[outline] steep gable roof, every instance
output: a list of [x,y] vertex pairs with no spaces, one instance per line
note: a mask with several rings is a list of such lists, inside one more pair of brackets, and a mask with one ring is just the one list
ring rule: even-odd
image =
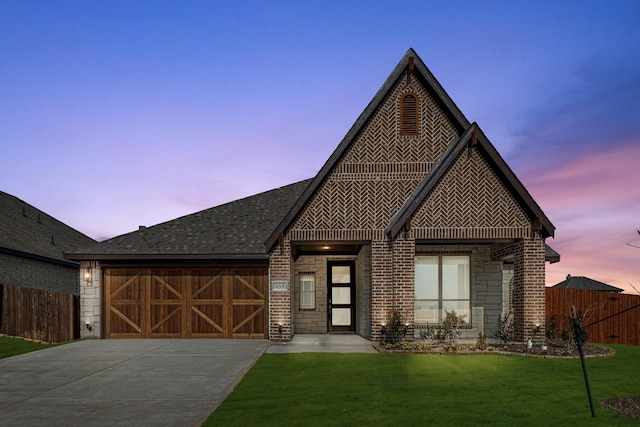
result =
[[66,254],[66,258],[76,260],[177,259],[266,259],[263,243],[269,232],[274,228],[301,193],[310,181],[306,180],[300,182],[211,208],[150,227],[116,237],[72,253]]
[[36,257],[44,261],[53,261],[57,263],[70,264],[68,261],[64,261],[63,253],[96,243],[93,239],[74,229],[18,198],[9,194],[0,191],[0,245],[0,252],[17,256]]
[[619,288],[594,280],[587,277],[579,276],[574,276],[568,275],[565,280],[551,287],[558,288],[564,288],[585,290],[607,292],[623,292],[623,289]]
[[478,150],[485,158],[494,171],[505,184],[512,195],[525,210],[531,220],[539,219],[542,232],[544,237],[553,236],[555,228],[529,193],[478,126],[474,121],[461,136],[451,143],[443,154],[386,228],[385,233],[391,238],[395,238],[405,226],[407,219],[413,216],[450,168],[461,153],[470,143],[474,142]]
[[265,242],[266,251],[270,251],[277,242],[279,234],[286,231],[301,212],[351,145],[361,131],[387,96],[397,81],[405,75],[410,70],[433,96],[441,107],[447,114],[458,130],[462,132],[470,126],[469,122],[430,71],[414,50],[410,48],[403,57],[366,108],[361,114],[335,150],[303,193]]

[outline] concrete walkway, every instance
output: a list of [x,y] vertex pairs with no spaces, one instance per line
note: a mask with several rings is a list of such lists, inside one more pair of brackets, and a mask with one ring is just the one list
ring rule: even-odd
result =
[[175,340],[167,339],[122,339],[118,340],[87,340],[0,360],[0,426],[199,426],[233,388],[270,344],[267,340],[234,340],[208,339]]
[[267,353],[290,353],[313,352],[353,353],[378,353],[373,347],[371,342],[355,334],[296,334],[290,342],[284,343],[272,343],[267,350]]

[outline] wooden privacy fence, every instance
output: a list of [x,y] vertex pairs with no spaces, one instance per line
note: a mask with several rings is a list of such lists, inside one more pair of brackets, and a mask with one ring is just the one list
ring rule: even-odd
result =
[[48,342],[60,342],[79,338],[79,296],[57,293],[22,287],[5,285],[0,285],[0,333]]
[[554,314],[560,320],[569,315],[571,306],[575,305],[578,311],[587,315],[582,324],[583,328],[588,334],[588,341],[596,343],[611,343],[640,345],[640,333],[639,329],[640,311],[640,296],[607,292],[589,291],[574,289],[552,288],[546,288],[546,312],[547,322]]

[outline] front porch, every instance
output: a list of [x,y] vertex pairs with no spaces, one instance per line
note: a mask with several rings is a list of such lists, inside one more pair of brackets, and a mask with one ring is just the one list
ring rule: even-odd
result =
[[296,334],[290,342],[276,342],[271,344],[266,352],[275,354],[313,352],[332,353],[377,353],[371,342],[364,338],[356,334]]
[[[277,248],[271,259],[271,279],[276,276],[274,267],[282,268],[280,277],[288,278],[286,291],[272,292],[270,299],[271,336],[272,341],[288,341],[300,336],[329,334],[339,332],[354,334],[378,343],[382,326],[386,323],[392,310],[400,311],[408,326],[407,341],[420,341],[420,330],[437,327],[452,310],[463,320],[462,337],[463,342],[475,342],[480,332],[484,332],[489,339],[494,336],[500,314],[511,310],[522,313],[521,299],[522,289],[514,283],[523,278],[523,251],[516,246],[495,240],[464,242],[454,240],[437,242],[419,241],[409,238],[401,238],[393,242],[384,241],[352,242],[284,242],[284,252]],[[438,283],[431,285],[424,275],[426,271],[434,272],[429,274]]]

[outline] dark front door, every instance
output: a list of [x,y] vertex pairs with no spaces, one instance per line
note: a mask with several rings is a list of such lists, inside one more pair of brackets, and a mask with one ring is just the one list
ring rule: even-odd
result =
[[355,262],[351,261],[334,261],[328,263],[328,328],[329,332],[350,332],[355,331],[356,306],[355,297]]

